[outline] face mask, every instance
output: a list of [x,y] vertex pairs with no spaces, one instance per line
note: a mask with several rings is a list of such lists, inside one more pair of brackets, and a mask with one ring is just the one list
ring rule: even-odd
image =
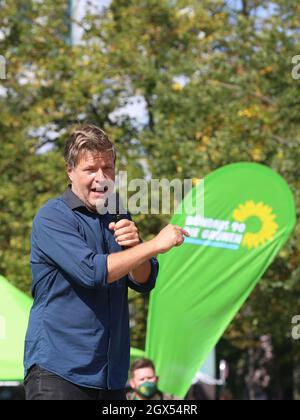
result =
[[136,390],[142,397],[149,398],[153,397],[157,391],[157,387],[155,382],[145,382],[139,385]]

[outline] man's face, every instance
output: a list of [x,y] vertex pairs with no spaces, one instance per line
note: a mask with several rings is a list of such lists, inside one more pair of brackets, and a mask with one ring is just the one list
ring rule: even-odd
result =
[[146,368],[141,368],[134,371],[133,376],[130,381],[130,386],[134,389],[138,388],[142,383],[147,382],[152,382],[156,383],[158,379],[158,378],[155,374],[155,373],[151,367],[144,367]]
[[92,153],[88,151],[82,154],[75,168],[69,167],[67,168],[68,175],[72,183],[72,190],[90,210],[95,211],[97,210],[96,203],[100,200],[107,196],[107,194],[104,189],[105,185],[105,181],[111,183],[115,181],[115,172],[114,157],[112,152],[100,152]]

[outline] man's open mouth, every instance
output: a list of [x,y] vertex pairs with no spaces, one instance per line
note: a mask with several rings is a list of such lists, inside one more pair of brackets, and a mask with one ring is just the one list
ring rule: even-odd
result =
[[105,187],[97,188],[92,188],[91,191],[95,193],[103,193],[103,194],[107,192],[108,191],[108,187],[106,185]]

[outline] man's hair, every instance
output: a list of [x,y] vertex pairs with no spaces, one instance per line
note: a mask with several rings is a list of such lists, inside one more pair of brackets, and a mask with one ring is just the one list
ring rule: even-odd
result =
[[76,167],[80,158],[82,154],[88,151],[92,153],[103,152],[107,152],[112,151],[115,163],[116,159],[116,152],[115,148],[113,144],[106,133],[102,130],[96,126],[89,124],[84,124],[74,128],[69,138],[66,142],[64,152],[64,157],[66,164],[72,167]]
[[134,376],[134,372],[139,369],[146,368],[152,368],[155,374],[155,367],[153,362],[149,359],[142,358],[144,359],[139,359],[134,362],[131,366],[130,370],[131,376],[132,377]]

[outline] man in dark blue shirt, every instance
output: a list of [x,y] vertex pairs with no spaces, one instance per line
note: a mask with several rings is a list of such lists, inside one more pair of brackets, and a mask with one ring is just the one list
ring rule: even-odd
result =
[[114,182],[116,153],[113,145],[105,133],[96,126],[81,126],[73,132],[66,144],[65,153],[67,171],[71,184],[63,196],[49,201],[37,214],[33,223],[31,249],[32,291],[34,302],[31,312],[25,345],[25,382],[26,398],[30,400],[44,399],[49,400],[64,399],[90,400],[109,399],[126,399],[124,389],[129,368],[130,341],[129,337],[128,288],[144,293],[150,292],[154,286],[158,271],[158,264],[155,256],[183,243],[186,232],[177,226],[168,225],[151,241],[141,243],[137,227],[128,214],[123,215],[121,220],[116,220],[112,214],[99,214],[99,205],[106,196],[105,182]]

